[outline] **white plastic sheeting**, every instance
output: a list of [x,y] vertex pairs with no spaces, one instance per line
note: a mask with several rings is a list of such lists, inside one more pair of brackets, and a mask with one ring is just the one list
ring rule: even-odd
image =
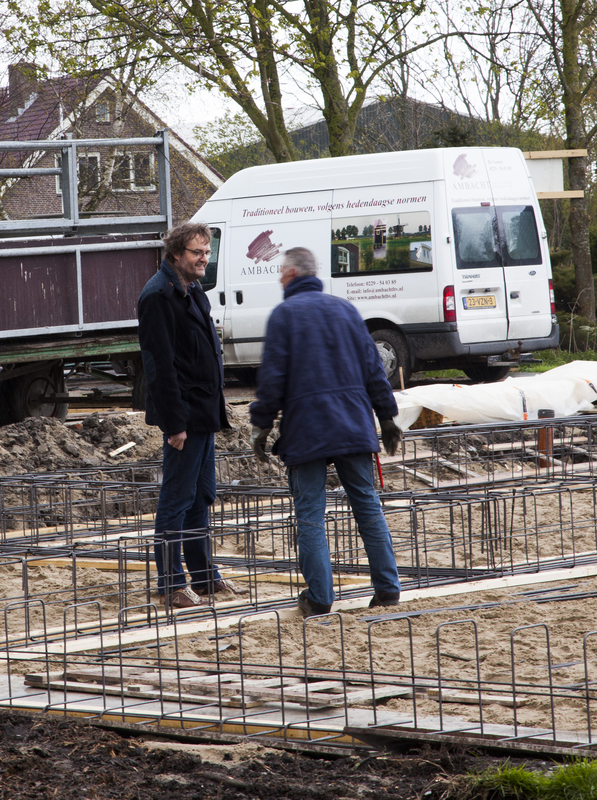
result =
[[473,424],[537,419],[539,409],[552,409],[557,417],[566,417],[582,411],[594,410],[593,401],[597,401],[597,362],[575,361],[536,376],[520,377],[511,377],[501,382],[469,386],[453,385],[439,385],[414,388],[394,393],[400,411],[395,421],[403,431],[408,429],[417,419],[423,408],[428,408],[453,421],[465,424]]

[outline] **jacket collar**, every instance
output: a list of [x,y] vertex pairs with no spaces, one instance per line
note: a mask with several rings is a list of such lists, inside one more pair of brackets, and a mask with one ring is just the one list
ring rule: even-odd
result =
[[[160,266],[161,271],[166,275],[169,280],[180,294],[185,295],[187,294],[185,287],[181,283],[179,278],[169,261],[163,259]],[[192,282],[188,288],[198,288],[202,290],[200,283],[196,282]]]
[[284,291],[284,298],[285,300],[297,293],[312,291],[323,292],[323,284],[320,279],[315,276],[305,275],[293,279],[286,287]]

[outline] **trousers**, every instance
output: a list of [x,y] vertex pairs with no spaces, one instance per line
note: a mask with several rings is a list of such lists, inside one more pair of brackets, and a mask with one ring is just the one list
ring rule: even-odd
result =
[[[163,454],[163,474],[155,522],[155,558],[158,575],[158,593],[164,594],[167,583],[169,592],[186,587],[186,578],[181,559],[181,543],[185,563],[191,578],[191,587],[197,592],[208,589],[210,583],[222,579],[216,567],[210,563],[209,510],[216,497],[215,452],[213,433],[204,434],[189,433],[181,451],[171,447],[164,435]],[[164,547],[168,548],[169,571],[166,577],[164,566]]]
[[[308,596],[317,603],[326,606],[331,606],[335,598],[333,587],[333,577],[325,526],[327,459],[323,458],[288,468],[288,479],[296,513],[298,534],[299,565],[308,588]],[[339,456],[332,458],[340,480],[345,490],[363,542],[368,559],[372,583],[376,591],[391,594],[400,592],[400,583],[389,529],[382,511],[378,495],[375,490],[372,453]]]

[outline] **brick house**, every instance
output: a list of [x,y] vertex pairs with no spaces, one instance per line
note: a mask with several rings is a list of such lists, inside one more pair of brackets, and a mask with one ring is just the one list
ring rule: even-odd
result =
[[[149,137],[167,126],[151,109],[130,92],[120,93],[114,79],[108,74],[86,79],[66,76],[43,81],[38,79],[34,65],[22,62],[9,66],[9,86],[0,89],[0,141],[58,139],[68,134],[77,139],[95,139]],[[79,204],[81,216],[124,215],[122,216],[159,214],[155,152],[151,146],[121,148],[91,147],[78,149]],[[218,172],[174,131],[170,130],[169,136],[173,218],[174,224],[188,220],[225,180]],[[0,219],[22,219],[62,215],[62,199],[58,177],[46,176],[0,179]],[[0,153],[0,167],[56,167],[56,152],[9,151]]]

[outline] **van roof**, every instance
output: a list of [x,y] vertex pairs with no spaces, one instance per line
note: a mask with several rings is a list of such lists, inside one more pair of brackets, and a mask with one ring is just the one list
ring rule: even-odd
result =
[[[332,189],[361,187],[390,183],[414,183],[442,179],[444,175],[444,156],[446,148],[423,150],[388,152],[282,163],[247,168],[231,176],[221,188],[211,197],[209,201],[282,194]],[[498,148],[479,148],[449,148],[451,161],[460,152],[496,150]]]

